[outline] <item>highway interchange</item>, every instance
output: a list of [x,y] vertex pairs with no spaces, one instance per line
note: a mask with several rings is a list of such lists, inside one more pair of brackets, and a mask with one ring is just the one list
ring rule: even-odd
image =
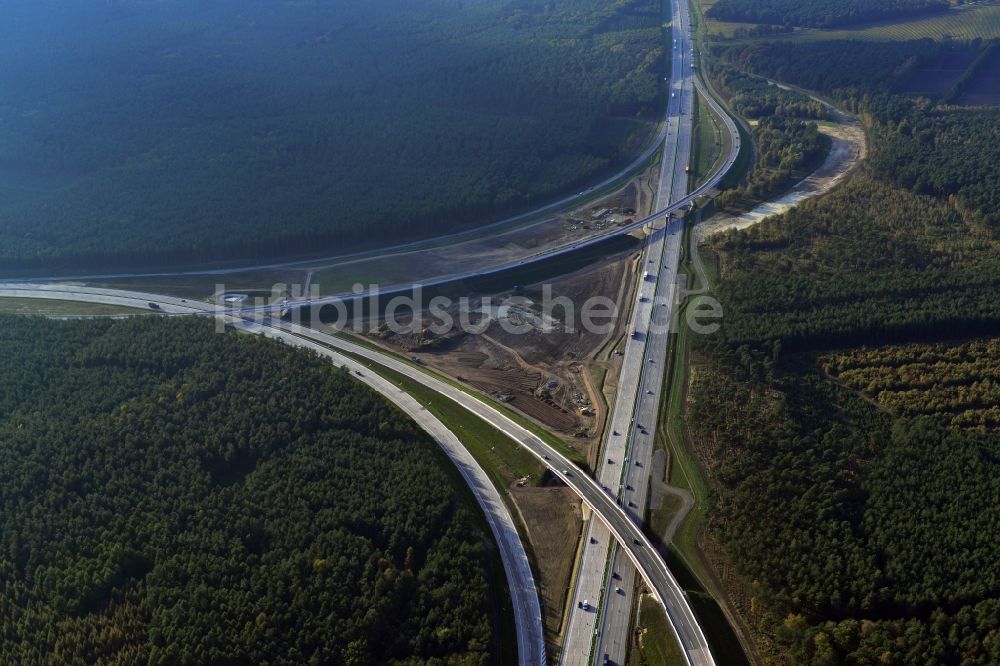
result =
[[[514,602],[520,664],[546,663],[539,602],[528,560],[511,518],[498,492],[453,433],[401,389],[361,366],[346,353],[378,364],[417,381],[472,412],[530,451],[581,498],[600,521],[591,521],[574,599],[593,601],[596,612],[581,613],[574,603],[563,655],[566,664],[601,663],[604,653],[612,663],[624,663],[636,573],[642,578],[663,607],[689,664],[715,664],[709,647],[685,594],[642,529],[653,437],[667,352],[667,324],[671,317],[680,246],[681,222],[666,220],[714,187],[736,160],[740,139],[734,123],[707,93],[704,97],[724,121],[730,136],[729,151],[714,175],[692,192],[679,197],[687,188],[686,166],[691,144],[693,93],[702,88],[690,65],[691,38],[686,3],[674,1],[673,35],[678,43],[673,55],[667,118],[659,137],[664,139],[656,212],[612,233],[623,234],[650,227],[642,259],[651,277],[640,282],[631,323],[639,336],[628,345],[597,480],[588,477],[553,447],[491,405],[396,357],[311,329],[299,328],[275,318],[249,316],[270,314],[281,306],[267,305],[238,310],[222,309],[209,303],[147,293],[52,283],[0,282],[0,296],[45,298],[147,308],[153,303],[161,313],[212,315],[248,332],[268,335],[324,354],[400,407],[439,443],[460,470],[486,514],[500,547]],[[428,285],[484,275],[551,258],[606,240],[608,234],[472,272],[421,282]],[[295,307],[314,306],[358,296],[352,293],[294,302]],[[398,285],[379,290],[384,294],[413,286]]]
[[[688,658],[689,664],[715,664],[710,651],[685,595],[670,572],[663,559],[636,523],[612,497],[561,453],[495,407],[401,359],[313,329],[299,327],[278,319],[246,320],[239,311],[220,308],[209,303],[149,293],[73,285],[8,282],[0,284],[0,297],[36,298],[120,305],[148,309],[152,303],[160,313],[179,315],[205,315],[217,317],[250,333],[262,333],[319,351],[319,347],[360,357],[417,381],[469,411],[493,426],[533,454],[582,499],[585,504],[603,521],[667,612]],[[519,664],[545,663],[527,638],[519,645]],[[392,384],[368,381],[370,386],[398,405],[400,389]],[[514,596],[518,607],[519,629],[533,614],[534,604]],[[342,355],[333,357],[338,364],[354,368],[361,380],[370,379],[368,370],[359,368]],[[514,577],[510,582],[511,591],[532,589],[534,585]],[[508,567],[508,575],[519,575],[520,567]],[[435,425],[431,435],[436,437],[442,425]],[[540,615],[535,626],[540,635]]]

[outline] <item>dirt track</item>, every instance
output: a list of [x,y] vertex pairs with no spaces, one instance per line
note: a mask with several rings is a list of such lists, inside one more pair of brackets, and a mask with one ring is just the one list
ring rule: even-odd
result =
[[866,139],[863,127],[856,121],[844,118],[845,122],[835,125],[820,125],[819,130],[831,138],[831,150],[821,166],[812,174],[797,184],[785,194],[755,207],[749,211],[737,216],[719,214],[707,219],[695,228],[696,239],[701,243],[712,235],[731,229],[743,229],[758,223],[768,217],[785,212],[805,200],[827,192],[843,178],[866,154]]

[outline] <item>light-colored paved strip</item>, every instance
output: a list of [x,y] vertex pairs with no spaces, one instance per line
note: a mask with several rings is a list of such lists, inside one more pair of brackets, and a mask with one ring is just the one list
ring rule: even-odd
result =
[[[657,229],[649,234],[641,260],[644,276],[638,284],[629,329],[637,335],[627,343],[608,429],[599,461],[599,478],[615,493],[627,514],[642,526],[647,499],[655,430],[669,338],[669,323],[673,313],[675,285],[680,255],[681,224],[677,220],[668,224],[660,218]],[[616,548],[604,548],[605,562],[582,561],[576,593],[577,604],[583,595],[601,599],[595,628],[582,622],[571,623],[562,660],[563,666],[586,666],[605,663],[622,664],[627,660],[637,570],[626,556]],[[692,68],[689,10],[684,0],[672,2],[671,69],[668,104],[668,135],[664,147],[654,209],[666,210],[687,194],[689,161],[693,128],[693,97],[696,83]],[[589,648],[585,651],[579,648],[585,641]],[[611,576],[603,576],[608,568]]]

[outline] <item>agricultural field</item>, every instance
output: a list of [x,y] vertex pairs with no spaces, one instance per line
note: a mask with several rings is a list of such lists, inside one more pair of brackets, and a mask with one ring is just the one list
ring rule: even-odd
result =
[[142,315],[149,314],[148,310],[94,303],[79,302],[50,299],[43,299],[0,297],[0,313],[22,315],[53,316],[96,316],[119,315]]
[[[973,6],[957,7],[940,14],[909,20],[882,21],[848,29],[799,29],[783,34],[774,35],[775,38],[799,41],[852,39],[870,41],[904,41],[925,38],[962,40],[981,39],[986,40],[1000,38],[1000,4],[983,4]],[[737,38],[740,30],[755,30],[757,24],[717,21],[709,19],[706,23],[706,33],[709,38],[728,40]]]
[[915,344],[856,349],[823,355],[818,359],[824,371],[841,385],[863,393],[893,414],[904,416],[933,415],[941,417],[950,425],[981,431],[1000,431],[1000,339],[994,338],[955,344]]

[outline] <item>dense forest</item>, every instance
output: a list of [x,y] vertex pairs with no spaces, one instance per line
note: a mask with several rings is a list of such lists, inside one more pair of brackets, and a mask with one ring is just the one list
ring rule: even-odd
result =
[[433,443],[410,421],[340,370],[317,358],[259,338],[215,333],[211,322],[144,318],[121,321],[58,322],[4,317],[0,327],[0,516],[0,662],[7,664],[285,664],[489,664],[498,656],[494,631],[499,596],[490,589],[492,560],[486,548],[488,533],[473,512],[476,505]]
[[348,247],[468,228],[567,192],[627,161],[650,134],[662,100],[660,81],[664,71],[660,3],[656,0],[582,0],[568,4],[525,0],[374,0],[366,2],[292,2],[252,0],[72,3],[53,0],[6,2],[0,33],[0,86],[5,91],[0,113],[0,270],[166,265],[340,251]]
[[831,94],[865,119],[875,134],[870,162],[879,175],[913,192],[933,195],[941,199],[955,199],[960,209],[997,229],[1000,222],[1000,108],[965,109],[939,105],[932,100],[895,94],[904,80],[916,70],[963,53],[974,55],[990,47],[979,44],[950,44],[922,40],[911,42],[827,42],[796,44],[767,42],[741,46],[724,46],[715,53],[727,63],[763,76]]
[[754,147],[755,161],[752,169],[740,185],[724,192],[716,200],[721,207],[749,207],[761,200],[787,189],[821,161],[829,151],[830,142],[809,119],[828,119],[831,114],[826,106],[798,91],[777,86],[759,77],[749,75],[719,61],[710,60],[707,68],[709,76],[726,98],[731,109],[740,116],[755,121],[750,131]]
[[708,73],[725,95],[734,112],[744,118],[757,119],[768,116],[781,116],[825,120],[831,117],[829,109],[821,103],[795,90],[780,87],[759,77],[752,76],[711,59],[708,65]]
[[707,12],[708,16],[717,20],[826,28],[890,18],[903,18],[948,9],[948,0],[717,0]]
[[835,387],[812,371],[779,363],[767,379],[753,379],[744,358],[698,373],[691,389],[690,423],[712,473],[716,498],[711,525],[751,586],[755,600],[742,610],[765,637],[760,647],[786,654],[795,664],[996,664],[1000,659],[1000,559],[1000,533],[994,528],[1000,518],[1000,436],[951,429],[931,417],[890,419],[852,393]]
[[760,118],[751,131],[756,157],[753,168],[741,186],[723,192],[717,199],[719,206],[748,205],[787,189],[804,176],[808,169],[818,165],[829,151],[830,139],[819,132],[815,123],[777,115]]
[[1000,338],[954,343],[917,343],[845,350],[824,354],[818,359],[822,370],[842,385],[862,393],[894,414],[907,416],[934,415],[951,425],[973,430],[1000,432]]
[[715,496],[709,531],[739,575],[728,580],[735,601],[768,662],[822,664],[1000,664],[1000,481],[1000,435],[997,428],[996,369],[1000,363],[1000,235],[995,202],[1000,165],[996,144],[997,111],[937,106],[932,100],[893,93],[903,76],[956,48],[978,50],[981,45],[827,43],[728,46],[716,52],[728,66],[821,91],[859,114],[869,129],[871,158],[835,190],[750,229],[718,236],[709,243],[721,275],[714,289],[726,312],[719,333],[695,340],[698,371],[692,374],[688,406],[691,443],[708,472]]

